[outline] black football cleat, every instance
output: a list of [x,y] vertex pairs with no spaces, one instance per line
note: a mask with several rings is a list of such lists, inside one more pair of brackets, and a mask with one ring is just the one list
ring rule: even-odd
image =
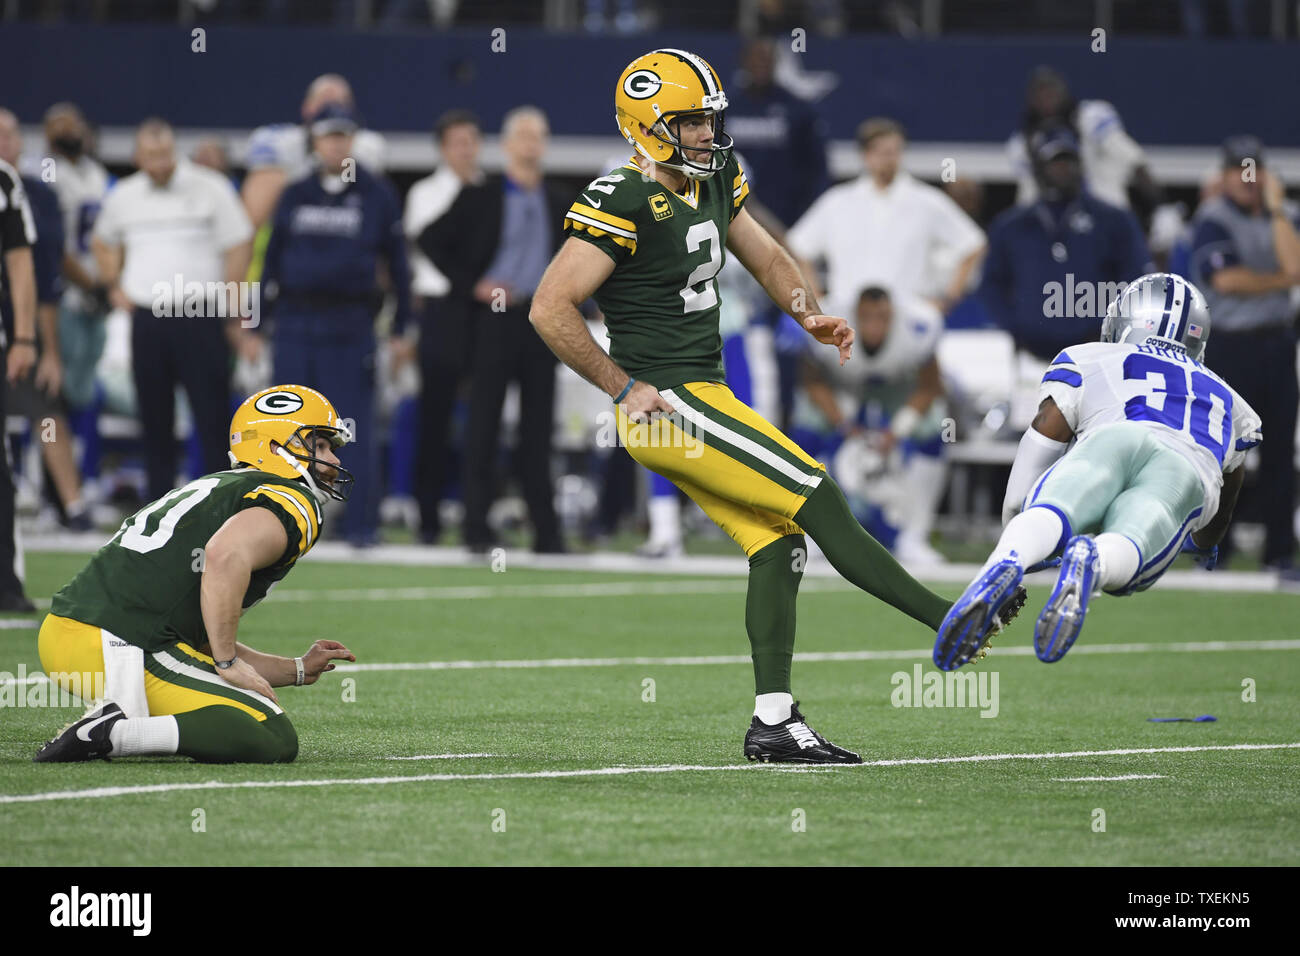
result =
[[754,715],[744,741],[744,754],[748,760],[763,762],[786,762],[820,764],[862,764],[860,755],[829,742],[806,724],[796,702],[787,721],[773,725],[765,724]]
[[125,719],[125,715],[116,703],[109,701],[95,707],[84,716],[66,727],[54,738],[44,745],[32,759],[36,762],[77,762],[98,759],[107,759],[111,751],[110,729],[117,721]]

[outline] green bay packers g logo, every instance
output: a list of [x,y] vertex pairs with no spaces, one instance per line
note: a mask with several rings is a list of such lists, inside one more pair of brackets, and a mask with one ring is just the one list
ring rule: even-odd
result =
[[262,396],[256,401],[254,406],[258,411],[268,414],[282,415],[294,412],[301,408],[304,404],[302,398],[293,392],[285,391],[273,391]]
[[660,88],[662,84],[661,78],[655,73],[647,69],[642,69],[634,72],[627,77],[623,84],[623,90],[630,97],[634,99],[645,99],[654,95]]

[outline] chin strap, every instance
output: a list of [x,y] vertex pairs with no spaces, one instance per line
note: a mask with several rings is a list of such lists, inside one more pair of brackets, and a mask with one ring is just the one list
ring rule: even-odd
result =
[[323,506],[328,500],[330,496],[318,487],[311,474],[309,469],[299,460],[291,454],[282,446],[277,446],[275,453],[287,462],[306,482],[316,500]]

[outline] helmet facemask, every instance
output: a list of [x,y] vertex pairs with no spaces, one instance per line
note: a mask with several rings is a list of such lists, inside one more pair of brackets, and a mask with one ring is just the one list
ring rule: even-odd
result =
[[[705,98],[706,106],[700,109],[676,111],[662,114],[659,121],[649,130],[649,135],[658,141],[673,148],[674,152],[668,161],[656,161],[661,165],[679,172],[691,179],[699,180],[708,179],[724,167],[734,147],[734,142],[724,129],[724,116],[727,105],[726,95],[720,92]],[[683,147],[680,140],[680,121],[693,116],[712,116],[714,121],[714,141],[707,146]],[[687,152],[709,152],[707,165],[695,161],[686,156]]]
[[[322,494],[339,501],[346,501],[355,482],[355,476],[341,465],[329,462],[315,455],[315,443],[318,438],[327,440],[334,449],[340,448],[352,439],[347,428],[339,427],[305,425],[295,429],[287,444],[277,443],[276,454],[287,461],[302,477],[319,500]],[[317,470],[317,466],[336,471],[335,477],[327,479]]]

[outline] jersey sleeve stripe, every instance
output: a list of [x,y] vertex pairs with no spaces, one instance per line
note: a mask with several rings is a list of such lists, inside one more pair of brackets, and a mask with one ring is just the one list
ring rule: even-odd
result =
[[313,526],[317,531],[323,516],[319,504],[313,496],[295,486],[277,485],[274,490],[286,493],[303,504],[314,518]]
[[[259,497],[266,497],[279,503],[283,511],[293,519],[299,530],[300,538],[298,545],[299,555],[305,554],[315,539],[312,519],[308,510],[285,489],[267,485],[262,485],[245,495],[249,499],[255,499]],[[287,508],[282,502],[288,502]]]
[[609,230],[636,239],[636,224],[632,221],[595,208],[576,201],[569,210],[568,218],[575,218],[582,217],[586,221],[593,222]]
[[1081,387],[1082,383],[1082,377],[1078,372],[1062,368],[1058,369],[1051,369],[1044,375],[1042,381],[1044,384],[1050,382],[1061,382],[1072,387]]
[[1239,451],[1244,451],[1255,447],[1261,444],[1262,439],[1258,438],[1243,438],[1238,439],[1235,445],[1235,449]]
[[742,181],[733,191],[733,207],[738,207],[749,194],[749,187],[747,181]]
[[607,237],[613,242],[629,249],[634,254],[637,247],[636,238],[631,238],[609,231],[605,228],[581,221],[570,215],[566,220],[566,225],[571,223],[574,230],[584,230],[594,238]]
[[1049,365],[1070,364],[1076,364],[1066,351],[1061,351],[1052,361]]

